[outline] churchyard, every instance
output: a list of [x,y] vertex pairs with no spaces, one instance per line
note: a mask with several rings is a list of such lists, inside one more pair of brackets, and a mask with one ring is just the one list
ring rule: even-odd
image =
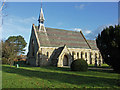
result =
[[[119,74],[115,73],[112,69],[111,71],[108,66],[104,65],[100,67],[97,68],[99,68],[103,67],[103,69],[90,69],[86,72],[79,72],[71,71],[70,68],[66,68],[50,67],[32,67],[25,65],[26,66],[21,66],[18,68],[17,68],[14,66],[13,65],[10,69],[10,65],[3,64],[2,67],[2,88],[106,88],[119,89],[120,87],[119,88],[120,83],[119,78]],[[88,67],[91,68],[95,67],[92,65]],[[106,68],[109,70],[104,70],[104,68]]]

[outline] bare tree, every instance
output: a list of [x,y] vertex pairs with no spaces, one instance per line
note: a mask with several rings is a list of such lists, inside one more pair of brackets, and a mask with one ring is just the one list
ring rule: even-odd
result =
[[2,26],[3,22],[3,17],[6,16],[8,16],[2,12],[7,8],[5,7],[7,7],[5,3],[6,1],[7,0],[3,0],[3,1],[0,7],[0,21],[1,19],[0,24],[0,28]]
[[4,0],[0,9],[1,12],[3,9],[4,4],[5,6],[5,1],[7,0]]

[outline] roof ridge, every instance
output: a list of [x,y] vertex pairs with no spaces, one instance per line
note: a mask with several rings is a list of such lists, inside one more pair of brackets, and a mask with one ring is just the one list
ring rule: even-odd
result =
[[[45,27],[46,29],[50,29],[59,30],[71,32],[75,32],[80,33],[79,31],[75,31],[71,29],[72,30],[63,29],[57,28]],[[39,26],[34,26],[37,27]]]
[[64,29],[54,28],[48,27],[44,27],[47,29],[48,28],[49,29],[60,30],[72,32],[79,32],[77,31]]
[[80,32],[82,36],[86,42],[90,49],[92,49],[86,38],[84,36],[81,30]]

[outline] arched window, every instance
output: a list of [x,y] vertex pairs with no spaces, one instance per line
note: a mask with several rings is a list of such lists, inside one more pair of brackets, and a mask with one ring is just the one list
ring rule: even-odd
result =
[[83,57],[83,52],[81,52],[81,60]]
[[47,57],[49,57],[49,52],[47,52]]
[[76,53],[72,52],[72,58],[74,61],[74,54]]
[[95,59],[97,59],[97,53],[95,53]]
[[92,52],[90,52],[90,64],[92,64]]
[[96,67],[98,62],[97,59],[97,53],[95,53],[95,65]]
[[85,58],[87,58],[87,53],[85,53]]
[[41,30],[44,31],[44,26],[41,26]]
[[77,52],[77,57],[79,60],[79,52]]

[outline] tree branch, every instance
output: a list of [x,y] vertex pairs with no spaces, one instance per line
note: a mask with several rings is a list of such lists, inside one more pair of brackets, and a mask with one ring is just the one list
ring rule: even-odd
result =
[[0,9],[1,12],[4,5],[6,0],[4,0],[4,1]]

